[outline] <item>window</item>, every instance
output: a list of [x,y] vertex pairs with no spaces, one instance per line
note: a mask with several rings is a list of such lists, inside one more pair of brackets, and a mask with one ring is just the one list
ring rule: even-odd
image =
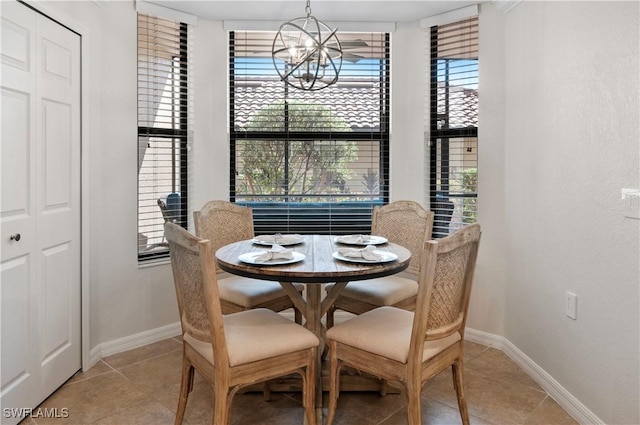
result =
[[138,13],[138,251],[139,261],[168,256],[168,247],[164,239],[163,226],[165,220],[171,220],[186,227],[187,211],[187,24]]
[[338,33],[345,57],[338,82],[326,89],[308,92],[289,87],[278,78],[270,53],[275,32],[230,31],[230,142],[231,154],[230,201],[253,207],[256,234],[277,232],[342,234],[370,232],[372,207],[388,202],[389,179],[389,35],[385,33]]
[[478,16],[455,23],[431,27],[430,34],[430,155],[430,205],[435,214],[433,233],[434,238],[443,237],[459,227],[476,221],[478,137]]

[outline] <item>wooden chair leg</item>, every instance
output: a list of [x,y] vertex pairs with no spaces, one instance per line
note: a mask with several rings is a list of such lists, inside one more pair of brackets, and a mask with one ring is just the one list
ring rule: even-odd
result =
[[271,401],[271,397],[270,386],[268,381],[264,381],[263,384],[263,395],[264,401]]
[[326,325],[327,329],[329,329],[334,326],[334,314],[336,310],[336,308],[332,306],[332,307],[329,308],[326,314]]
[[188,396],[193,387],[194,372],[194,368],[183,354],[181,382],[178,405],[176,413],[175,425],[181,425],[183,421],[187,403]]
[[381,380],[380,381],[380,386],[379,395],[382,397],[386,396],[387,390],[388,385],[387,380],[383,379]]
[[421,410],[421,390],[419,382],[415,383],[410,380],[407,383],[407,396],[408,402],[407,407],[408,425],[422,425]]
[[214,410],[213,414],[212,425],[228,425],[230,418],[230,400],[231,396],[228,388],[216,388],[216,385],[214,383],[214,403]]
[[322,397],[322,393],[316,395],[316,364],[317,354],[315,348],[311,348],[309,353],[310,361],[306,369],[305,377],[303,383],[303,397],[304,403],[303,403],[306,415],[308,425],[317,425],[315,400],[316,396]]
[[295,323],[302,325],[302,315],[300,311],[296,308],[294,306],[294,319]]
[[461,418],[463,425],[469,425],[469,418],[466,401],[464,394],[463,369],[463,361],[461,356],[459,359],[452,364],[452,370],[454,387],[456,391],[456,394]]
[[337,408],[337,403],[339,396],[339,389],[340,363],[337,358],[336,353],[336,343],[331,340],[330,357],[330,388],[329,395],[328,416],[326,425],[332,425],[335,419],[335,415]]

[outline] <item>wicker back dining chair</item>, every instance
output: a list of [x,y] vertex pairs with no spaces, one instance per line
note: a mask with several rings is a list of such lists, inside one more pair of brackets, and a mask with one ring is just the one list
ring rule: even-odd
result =
[[[301,314],[296,308],[288,295],[278,282],[254,279],[227,274],[218,268],[218,282],[220,295],[222,300],[223,312],[225,314],[256,308],[267,308],[279,312],[293,307],[296,322],[301,324]],[[195,232],[197,236],[211,241],[213,253],[225,245],[235,242],[254,238],[253,214],[251,208],[237,205],[228,201],[214,200],[205,204],[200,211],[194,211]],[[302,292],[305,287],[301,284],[293,284],[297,291]]]
[[302,375],[303,391],[303,402],[308,423],[315,424],[315,379],[318,338],[310,331],[270,310],[261,308],[224,315],[218,289],[214,255],[210,241],[198,238],[174,223],[168,222],[164,225],[166,237],[169,243],[172,268],[182,329],[183,353],[181,385],[175,423],[179,425],[183,422],[188,396],[194,384],[194,369],[212,384],[214,410],[212,424],[225,425],[229,423],[232,398],[238,390],[245,386],[294,373]]
[[330,341],[330,395],[327,425],[331,425],[335,416],[339,393],[339,375],[341,367],[346,365],[379,377],[384,380],[399,382],[408,398],[408,425],[422,424],[421,405],[421,390],[426,382],[448,367],[452,367],[454,387],[463,424],[470,424],[464,394],[463,371],[463,341],[468,308],[481,232],[479,224],[471,224],[442,239],[425,242],[421,263],[415,312],[388,306],[380,307],[336,325],[327,331],[327,337]]
[[327,327],[333,326],[335,310],[341,310],[356,314],[360,314],[380,306],[394,306],[410,310],[414,309],[418,287],[417,282],[420,263],[424,242],[430,239],[433,223],[434,213],[426,210],[419,204],[413,201],[401,200],[373,209],[371,234],[384,237],[392,242],[408,248],[412,255],[409,266],[406,271],[400,274],[369,280],[350,282],[343,290],[327,313]]

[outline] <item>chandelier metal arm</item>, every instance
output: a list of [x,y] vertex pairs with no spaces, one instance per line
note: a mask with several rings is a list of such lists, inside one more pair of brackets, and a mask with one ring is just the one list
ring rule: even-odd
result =
[[286,84],[302,90],[318,90],[328,87],[336,82],[342,66],[342,59],[343,55],[336,28],[332,30],[323,22],[318,20],[311,15],[310,0],[307,0],[305,10],[307,14],[306,18],[297,18],[281,25],[272,45],[272,57],[275,69]]

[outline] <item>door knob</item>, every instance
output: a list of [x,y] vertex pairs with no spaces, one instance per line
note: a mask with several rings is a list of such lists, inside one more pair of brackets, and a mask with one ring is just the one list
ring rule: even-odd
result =
[[20,242],[21,236],[19,233],[15,234],[10,236],[10,240],[18,242],[19,240]]

